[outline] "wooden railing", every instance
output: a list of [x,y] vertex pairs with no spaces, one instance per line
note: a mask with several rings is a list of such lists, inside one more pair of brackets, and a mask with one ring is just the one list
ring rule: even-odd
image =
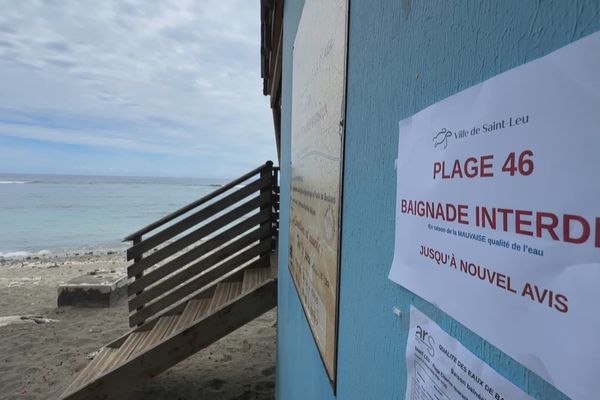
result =
[[223,186],[211,193],[126,237],[123,241],[131,241],[132,245],[127,251],[127,260],[132,262],[128,267],[128,276],[132,279],[128,287],[129,303],[129,326],[137,326],[178,309],[187,301],[196,297],[203,297],[216,280],[241,272],[246,268],[267,266],[277,235],[279,212],[278,168],[270,161]]

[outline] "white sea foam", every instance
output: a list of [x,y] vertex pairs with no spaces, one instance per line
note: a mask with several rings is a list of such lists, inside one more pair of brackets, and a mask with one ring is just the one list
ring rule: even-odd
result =
[[18,259],[23,258],[34,256],[46,256],[51,254],[51,252],[47,250],[42,250],[36,252],[22,251],[4,252],[0,252],[0,258],[14,259]]
[[0,184],[26,184],[32,182],[30,181],[12,180],[0,180]]

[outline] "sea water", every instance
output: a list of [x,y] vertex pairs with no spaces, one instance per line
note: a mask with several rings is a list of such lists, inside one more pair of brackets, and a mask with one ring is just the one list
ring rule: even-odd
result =
[[224,182],[218,180],[193,178],[106,177],[102,176],[68,176],[48,175],[0,174],[0,257],[18,257],[40,254],[80,251],[91,251],[95,249],[120,249],[126,246],[121,240],[126,236],[171,212],[211,192]]

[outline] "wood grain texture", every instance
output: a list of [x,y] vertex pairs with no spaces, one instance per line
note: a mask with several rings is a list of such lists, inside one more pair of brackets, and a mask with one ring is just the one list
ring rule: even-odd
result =
[[[130,324],[137,325],[156,314],[168,308],[189,296],[193,295],[215,280],[217,276],[223,276],[224,272],[217,270],[218,272],[213,275],[209,274],[208,276],[200,275],[195,278],[184,285],[170,292],[156,301],[138,310],[130,316]],[[236,267],[242,266],[243,264],[252,260],[252,258],[270,252],[271,245],[270,241],[265,241],[257,244],[245,252],[221,264],[219,268],[226,271],[230,271]]]
[[[135,282],[146,282],[155,279],[159,279],[173,272],[179,268],[193,261],[198,258],[246,232],[255,226],[269,220],[271,216],[267,209],[262,212],[242,221],[222,232],[196,247],[170,260],[158,268],[147,273]],[[146,268],[151,266],[143,260],[130,266],[128,273],[130,277],[139,274]],[[139,289],[136,284],[132,284],[133,289],[129,290],[129,293],[136,293]]]
[[[136,293],[140,290],[144,289],[144,291],[129,300],[129,310],[132,311],[142,306],[146,303],[153,300],[159,296],[163,295],[177,286],[187,281],[196,277],[204,271],[221,263],[244,249],[255,242],[268,237],[270,233],[270,229],[262,227],[251,231],[220,249],[196,262],[177,271],[170,271],[171,275],[159,281],[158,274],[148,275],[131,284],[129,289],[130,293]],[[150,287],[146,286],[155,283],[157,283]]]

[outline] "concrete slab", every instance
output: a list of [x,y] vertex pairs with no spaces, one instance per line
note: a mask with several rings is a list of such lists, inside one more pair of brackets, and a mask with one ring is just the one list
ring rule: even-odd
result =
[[73,279],[63,284],[59,285],[57,303],[59,307],[64,306],[93,307],[112,307],[122,298],[126,296],[127,290],[127,279],[126,274],[117,272],[102,271],[98,271],[92,274],[87,274]]

